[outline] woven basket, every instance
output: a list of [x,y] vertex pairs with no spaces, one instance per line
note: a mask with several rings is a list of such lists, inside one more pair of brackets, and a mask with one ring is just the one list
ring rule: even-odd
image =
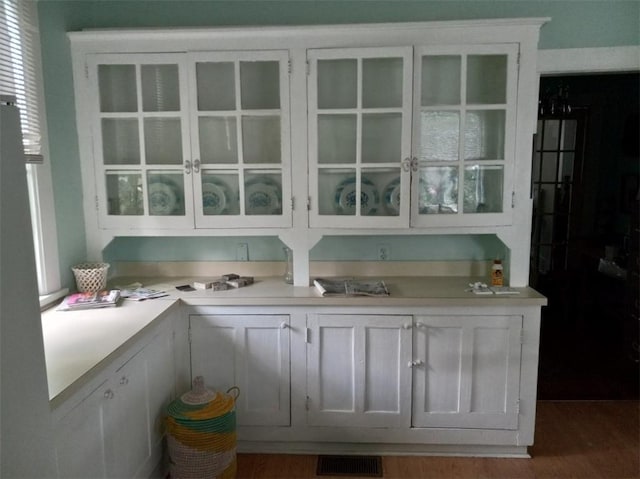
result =
[[74,274],[78,291],[81,292],[97,292],[105,289],[107,282],[107,272],[110,265],[107,263],[81,263],[71,268]]
[[[229,479],[235,477],[237,468],[236,455],[236,427],[235,404],[239,391],[237,387],[230,388],[226,394],[214,392],[204,387],[204,381],[202,375],[194,378],[193,389],[174,401],[168,406],[166,423],[170,473],[171,479]],[[235,389],[236,396],[228,394]]]

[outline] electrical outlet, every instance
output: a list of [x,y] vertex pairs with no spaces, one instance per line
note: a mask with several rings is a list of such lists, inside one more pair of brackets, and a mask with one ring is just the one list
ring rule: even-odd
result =
[[377,246],[377,256],[379,260],[386,261],[390,259],[391,251],[390,245],[388,244],[380,244],[378,245]]
[[239,243],[237,244],[236,255],[236,260],[239,261],[249,261],[248,244],[246,243]]

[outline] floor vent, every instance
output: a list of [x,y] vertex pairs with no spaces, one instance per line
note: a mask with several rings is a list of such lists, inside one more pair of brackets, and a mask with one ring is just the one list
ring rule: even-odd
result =
[[383,477],[381,456],[357,456],[325,455],[318,456],[316,476],[339,476],[362,477]]

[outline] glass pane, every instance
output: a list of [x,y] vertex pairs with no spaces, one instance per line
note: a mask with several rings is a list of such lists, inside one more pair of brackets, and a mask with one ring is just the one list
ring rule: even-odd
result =
[[135,65],[99,65],[98,68],[99,93],[100,97],[100,112],[133,112],[137,111],[137,95]]
[[142,93],[143,105],[143,111],[180,111],[180,93],[179,86],[178,65],[141,65],[141,72]]
[[399,114],[364,114],[362,122],[362,154],[361,161],[364,163],[397,162],[401,162],[401,150],[402,116]]
[[238,178],[238,174],[233,172],[216,172],[215,174],[207,173],[202,173],[202,205],[204,215],[236,215],[240,214]]
[[422,58],[421,101],[421,106],[442,105],[460,105],[461,71],[461,56],[436,55],[438,56],[425,56]]
[[575,150],[575,142],[577,131],[577,120],[563,120],[563,128],[562,149],[569,150]]
[[280,119],[278,116],[243,116],[242,121],[243,157],[245,163],[281,163],[281,152]]
[[491,213],[502,212],[503,208],[503,166],[489,166],[473,165],[465,167],[464,172],[463,203],[463,213]]
[[561,176],[562,180],[567,180],[571,181],[573,178],[573,171],[575,155],[574,153],[562,152],[564,153],[560,153],[560,157],[561,167],[560,166]]
[[198,117],[199,129],[200,159],[203,164],[234,164],[238,162],[237,147],[237,123],[235,117]]
[[282,181],[280,172],[274,173],[267,173],[255,171],[247,171],[245,175],[245,211],[246,215],[282,215]]
[[557,153],[542,153],[542,161],[543,161],[540,181],[545,182],[557,182]]
[[144,215],[144,210],[142,192],[142,178],[140,173],[107,172],[106,177],[107,211],[109,215]]
[[419,203],[418,205],[420,214],[444,214],[457,213],[458,209],[457,203],[458,191],[458,167],[424,167],[420,169],[419,186]]
[[356,159],[356,155],[357,119],[356,115],[318,115],[318,163],[355,163]]
[[400,209],[400,168],[386,168],[384,169],[366,169],[362,171],[361,196],[361,215],[390,216],[398,216]]
[[541,213],[554,213],[554,207],[555,199],[556,185],[554,184],[541,184],[540,187],[540,191],[538,197],[538,208]]
[[147,175],[149,210],[149,215],[164,215],[179,216],[185,214],[184,188],[183,177],[182,173],[168,173],[165,171],[149,171]]
[[280,102],[279,65],[278,61],[264,61],[246,62],[240,62],[241,98],[241,104],[243,109],[280,109]]
[[464,160],[504,159],[505,121],[505,110],[487,110],[485,111],[471,111],[467,112],[465,121],[464,150]]
[[357,61],[353,59],[339,60],[319,60],[317,64],[318,68],[318,108],[322,109],[331,108],[355,108],[357,105],[357,93],[358,89],[357,84]]
[[559,146],[558,142],[559,138],[560,120],[545,120],[544,127],[543,150],[557,150]]
[[507,59],[507,55],[469,55],[467,63],[467,104],[499,104],[506,103]]
[[[354,191],[355,185],[355,170],[351,169],[320,169],[318,179],[319,204],[318,209],[320,215],[355,215],[355,205],[350,204],[355,202],[355,195]],[[348,198],[349,192],[354,195],[352,198]],[[347,187],[348,191],[344,192]]]
[[210,111],[235,110],[236,106],[235,91],[235,79],[234,66],[233,62],[213,62],[211,63],[196,63],[197,100],[199,111]]
[[182,164],[183,160],[182,153],[182,145],[181,122],[180,118],[146,118],[144,121],[144,131],[146,152],[145,156],[147,164]]
[[372,58],[363,60],[363,80],[362,107],[367,108],[401,107],[403,98],[403,58]]
[[104,164],[140,164],[140,150],[138,124],[137,119],[101,119],[102,130],[103,158]]
[[420,158],[429,161],[457,161],[459,153],[460,113],[451,111],[424,111],[421,113],[420,138]]
[[534,136],[535,142],[535,150],[538,151],[541,149],[542,129],[544,122],[544,120],[538,120],[537,123],[537,127],[535,137]]

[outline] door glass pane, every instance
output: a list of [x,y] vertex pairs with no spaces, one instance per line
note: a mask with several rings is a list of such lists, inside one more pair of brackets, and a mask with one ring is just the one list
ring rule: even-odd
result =
[[469,55],[467,62],[467,104],[501,104],[506,103],[507,61],[507,55]]
[[233,62],[212,62],[208,63],[196,63],[197,100],[199,111],[210,111],[235,110],[236,106],[235,81],[234,65]]
[[198,117],[199,129],[200,157],[202,164],[234,164],[238,162],[237,149],[237,126],[235,117]]
[[146,154],[145,157],[147,164],[182,164],[183,160],[182,153],[182,145],[181,122],[180,118],[145,118],[144,123],[144,130]]
[[[355,186],[355,170],[351,169],[320,169],[318,176],[318,189],[319,201],[318,210],[320,215],[355,215],[355,193],[353,193]],[[350,193],[354,196],[349,197]]]
[[252,62],[242,61],[240,65],[241,95],[241,104],[243,109],[280,109],[279,61],[256,61]]
[[178,65],[141,65],[141,76],[143,107],[143,111],[180,111],[180,103]]
[[457,161],[459,152],[460,116],[459,112],[451,111],[422,111],[420,119],[421,123],[420,128],[420,158],[429,161]]
[[505,121],[505,110],[486,110],[482,111],[468,111],[465,118],[464,153],[465,160],[483,160],[504,159]]
[[563,134],[562,149],[569,150],[575,149],[575,141],[577,133],[577,120],[563,120]]
[[248,170],[245,175],[245,213],[248,215],[282,215],[282,180],[280,172],[270,172],[254,171]]
[[385,168],[383,169],[363,169],[361,179],[361,214],[369,216],[398,216],[400,208],[400,168]]
[[109,215],[144,215],[142,191],[142,178],[140,173],[122,172],[106,172],[107,211]]
[[280,116],[243,116],[242,121],[243,157],[245,163],[281,163],[281,149],[280,120]]
[[357,119],[356,115],[318,115],[318,163],[355,163],[356,159],[356,151]]
[[424,167],[420,169],[418,204],[420,214],[444,214],[457,213],[458,209],[457,203],[458,199],[458,167]]
[[403,58],[372,58],[370,59],[364,59],[362,65],[363,71],[362,86],[363,90],[362,97],[362,107],[367,108],[401,107],[403,96]]
[[540,189],[538,197],[538,208],[541,213],[553,213],[554,209],[556,190],[556,184],[540,184]]
[[137,111],[137,94],[135,65],[99,65],[98,68],[99,93],[100,97],[100,112],[133,112]]
[[184,188],[183,177],[182,173],[171,173],[164,171],[148,171],[147,176],[149,211],[149,215],[179,216],[185,214]]
[[463,213],[493,213],[502,212],[503,208],[503,166],[491,166],[471,165],[464,168]]
[[137,119],[102,119],[101,123],[102,127],[103,158],[104,164],[140,164],[140,147],[139,140],[138,123]]
[[553,152],[554,153],[542,153],[542,159],[543,163],[542,164],[541,176],[540,181],[545,182],[557,182],[557,153]]
[[421,97],[421,106],[442,105],[460,105],[461,69],[461,57],[457,55],[435,55],[433,56],[423,56],[422,60]]
[[202,173],[202,206],[204,215],[238,215],[240,212],[238,180],[238,174],[233,172],[220,172],[216,171],[215,174],[211,173]]
[[318,108],[322,109],[333,108],[355,108],[357,105],[357,61],[353,59],[341,59],[339,60],[320,60],[317,62],[318,74]]
[[560,120],[547,120],[544,122],[543,139],[543,150],[557,150],[559,146]]
[[573,168],[575,156],[574,152],[561,152],[560,155],[560,159],[561,165],[560,169],[562,181],[566,179],[571,180],[573,179]]
[[401,158],[401,149],[402,117],[400,113],[396,114],[364,114],[362,121],[362,156],[361,161],[364,163],[381,163],[400,162]]

